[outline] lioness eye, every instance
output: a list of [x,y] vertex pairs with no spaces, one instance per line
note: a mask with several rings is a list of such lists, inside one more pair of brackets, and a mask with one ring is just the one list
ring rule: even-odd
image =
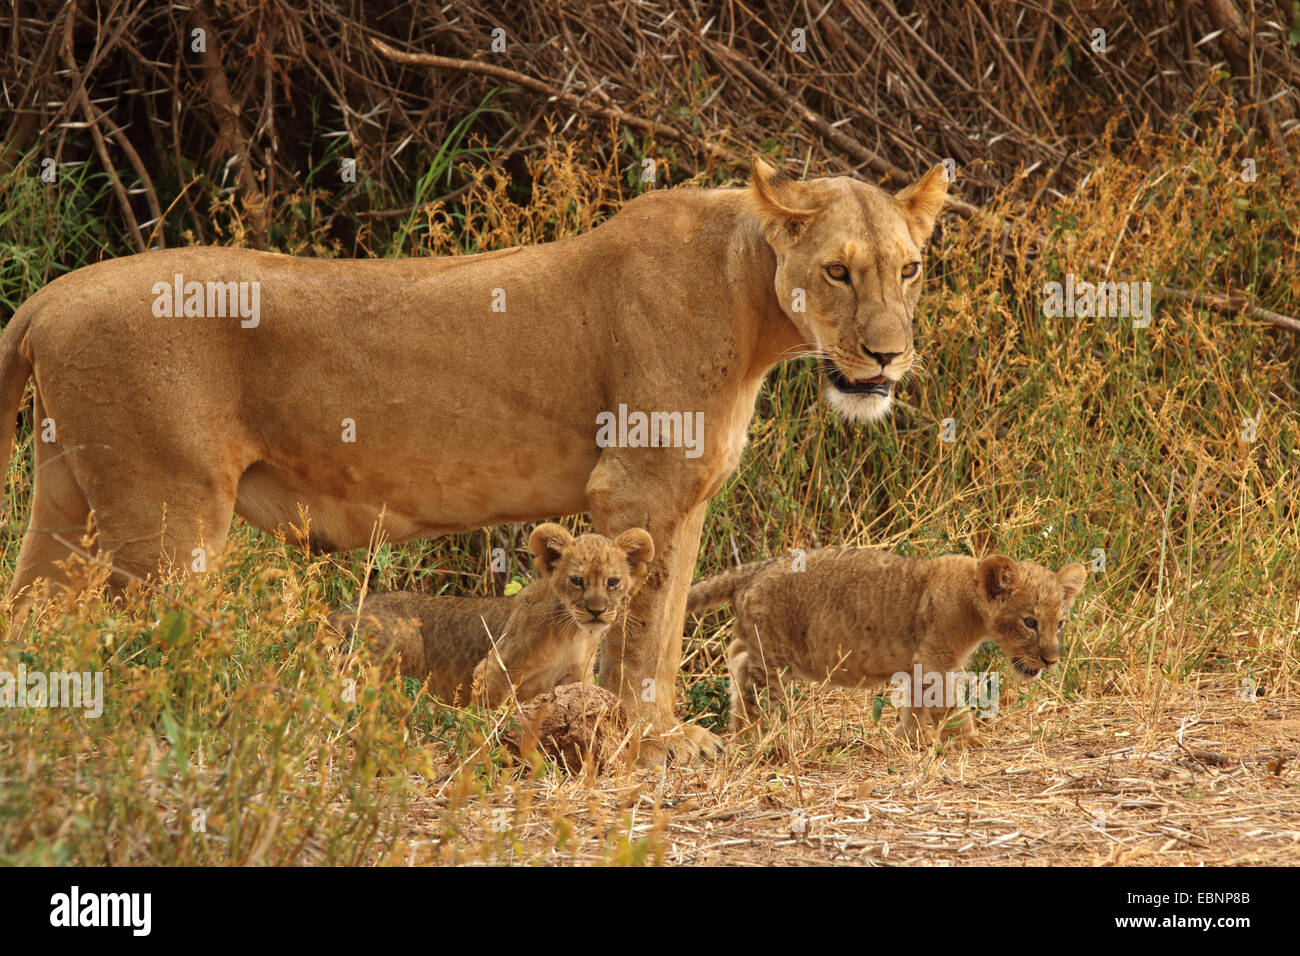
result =
[[619,578],[609,578],[607,582],[607,587],[611,589],[617,588],[619,586],[620,582]]
[[570,576],[570,583],[577,587],[581,587],[584,585],[584,581],[582,577],[574,576]]
[[915,277],[919,271],[919,263],[913,262],[905,265],[901,270],[901,274],[904,279],[909,279]]
[[848,270],[843,264],[831,264],[826,267],[826,273],[832,280],[841,282],[846,280],[848,276]]
[[1022,620],[1026,627],[1032,630],[1036,630],[1038,622],[1034,617],[1026,617]]

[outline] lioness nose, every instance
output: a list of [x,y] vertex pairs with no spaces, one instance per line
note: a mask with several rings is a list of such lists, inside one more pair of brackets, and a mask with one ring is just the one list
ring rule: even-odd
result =
[[871,351],[865,344],[860,348],[864,354],[878,362],[881,365],[882,369],[886,367],[895,359],[903,353],[897,352],[879,353]]

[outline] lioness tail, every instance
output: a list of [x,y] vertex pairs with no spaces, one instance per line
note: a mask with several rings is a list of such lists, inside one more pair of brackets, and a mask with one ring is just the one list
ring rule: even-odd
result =
[[20,307],[0,335],[0,452],[4,453],[0,461],[6,470],[12,451],[12,441],[25,388],[32,371],[32,366],[24,350],[24,340],[32,320],[33,312],[31,308]]

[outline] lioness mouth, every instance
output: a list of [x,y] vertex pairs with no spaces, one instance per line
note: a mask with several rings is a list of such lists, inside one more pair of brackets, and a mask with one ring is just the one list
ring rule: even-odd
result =
[[833,361],[827,359],[822,362],[822,367],[832,386],[838,391],[849,394],[870,394],[882,396],[888,396],[892,387],[892,382],[882,374],[872,378],[855,380],[849,378],[840,371]]

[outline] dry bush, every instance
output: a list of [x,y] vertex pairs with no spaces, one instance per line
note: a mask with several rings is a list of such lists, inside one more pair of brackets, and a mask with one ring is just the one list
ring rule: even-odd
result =
[[[884,4],[839,0],[833,4],[703,5],[682,0],[614,0],[597,4],[466,2],[353,4],[323,0],[204,0],[186,7],[115,0],[38,1],[16,8],[2,79],[11,105],[0,169],[50,156],[63,166],[87,161],[112,184],[95,202],[118,248],[220,239],[209,202],[230,187],[243,206],[251,245],[290,248],[281,202],[328,190],[328,207],[292,206],[324,248],[388,248],[424,200],[461,197],[469,185],[458,160],[488,156],[526,191],[548,123],[567,133],[576,117],[621,127],[618,139],[596,136],[584,144],[593,170],[631,169],[651,157],[662,184],[728,174],[757,147],[815,171],[852,172],[896,186],[945,157],[955,161],[966,200],[981,203],[1014,181],[1023,200],[1069,190],[1106,147],[1098,142],[1104,130],[1122,148],[1154,135],[1189,135],[1226,105],[1235,107],[1243,141],[1295,153],[1299,66],[1292,37],[1300,28],[1290,4],[1204,0],[1179,6],[1106,3]],[[403,53],[434,53],[439,66],[393,62],[371,40]],[[356,159],[356,182],[342,181],[342,160]],[[1107,53],[1097,52],[1096,30],[1105,30]],[[492,49],[496,30],[504,30],[505,51]],[[194,50],[194,30],[204,30],[204,52]]]

